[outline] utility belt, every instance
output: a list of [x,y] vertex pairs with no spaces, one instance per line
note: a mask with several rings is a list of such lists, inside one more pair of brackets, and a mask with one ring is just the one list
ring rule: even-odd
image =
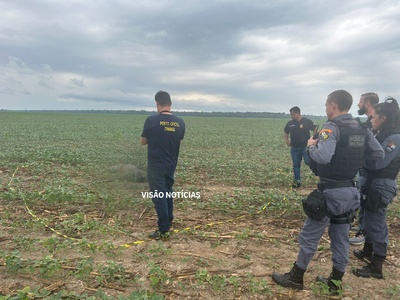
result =
[[325,189],[330,189],[348,187],[355,187],[356,183],[352,180],[348,180],[346,181],[330,181],[322,182],[318,183],[318,188],[311,192],[306,198],[302,200],[303,209],[307,216],[311,218],[312,220],[321,221],[326,217],[330,218],[330,223],[335,224],[343,224],[352,223],[354,219],[355,215],[355,211],[351,210],[345,213],[338,215],[334,215],[328,211],[325,198],[322,192]]
[[347,180],[343,181],[322,181],[318,183],[317,187],[320,192],[321,192],[326,189],[330,189],[348,187],[356,187],[356,182],[353,180]]

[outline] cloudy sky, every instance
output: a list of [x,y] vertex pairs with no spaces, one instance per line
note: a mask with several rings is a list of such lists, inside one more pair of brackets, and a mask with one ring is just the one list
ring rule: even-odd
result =
[[352,111],[355,115],[360,94],[371,91],[377,92],[382,99],[390,95],[400,100],[400,1],[362,0],[206,0],[202,1],[170,0],[64,0],[0,0],[0,109],[34,110],[73,109],[154,110],[154,94],[161,89],[171,93],[174,110],[287,112],[294,105],[299,105],[304,114],[324,115],[326,96],[333,90],[346,89],[354,96]]

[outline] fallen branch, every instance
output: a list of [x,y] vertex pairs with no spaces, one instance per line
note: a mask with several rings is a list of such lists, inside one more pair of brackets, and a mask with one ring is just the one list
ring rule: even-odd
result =
[[138,220],[140,220],[145,212],[146,212],[147,208],[144,208],[144,209],[138,218]]
[[189,256],[197,257],[200,258],[208,260],[208,259],[211,260],[218,261],[218,259],[212,258],[208,258],[197,254],[191,253],[172,253],[171,255]]

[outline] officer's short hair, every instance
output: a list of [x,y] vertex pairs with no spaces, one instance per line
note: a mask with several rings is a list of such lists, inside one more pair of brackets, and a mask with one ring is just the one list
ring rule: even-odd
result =
[[379,103],[379,97],[376,93],[372,92],[367,92],[369,93],[365,93],[360,96],[364,97],[364,99],[365,101],[370,103],[373,106]]
[[292,107],[289,111],[290,111],[291,114],[292,112],[295,113],[300,114],[300,108],[297,106]]
[[345,90],[336,90],[329,94],[327,100],[329,102],[335,102],[337,105],[339,110],[348,112],[350,109],[352,105],[353,101],[353,99],[350,93]]
[[160,90],[160,91],[157,92],[155,96],[155,101],[161,106],[171,106],[172,102],[171,101],[170,95],[165,91]]

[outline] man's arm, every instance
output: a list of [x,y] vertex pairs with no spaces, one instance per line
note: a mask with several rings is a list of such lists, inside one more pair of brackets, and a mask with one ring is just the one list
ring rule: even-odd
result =
[[287,146],[291,147],[291,143],[289,139],[289,134],[285,132],[284,135],[284,140],[287,145]]
[[148,142],[146,137],[141,137],[140,140],[141,145],[147,145]]

